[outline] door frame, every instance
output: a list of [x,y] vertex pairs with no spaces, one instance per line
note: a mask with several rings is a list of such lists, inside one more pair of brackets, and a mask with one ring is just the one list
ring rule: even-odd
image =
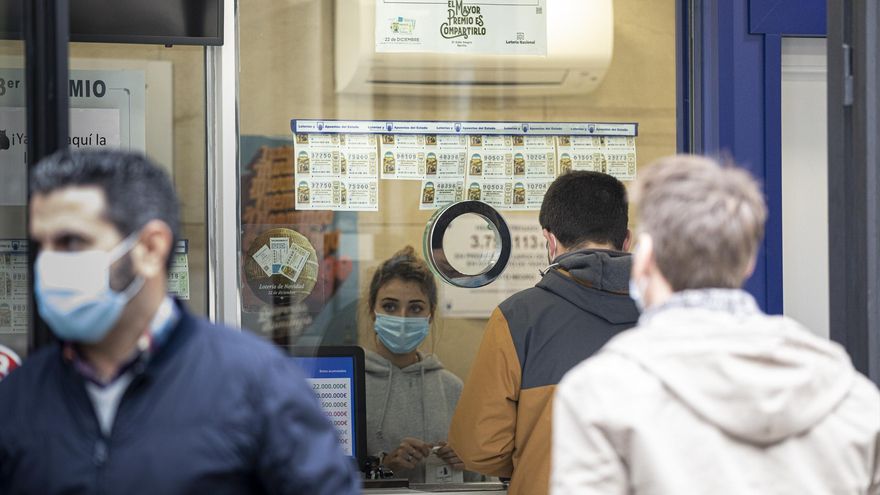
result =
[[782,236],[781,66],[781,43],[784,36],[809,37],[826,37],[826,0],[678,0],[678,99],[679,151],[711,155],[724,160],[732,159],[750,171],[763,185],[768,208],[768,217],[763,241],[754,273],[744,286],[756,299],[763,310],[772,314],[781,314],[783,309]]

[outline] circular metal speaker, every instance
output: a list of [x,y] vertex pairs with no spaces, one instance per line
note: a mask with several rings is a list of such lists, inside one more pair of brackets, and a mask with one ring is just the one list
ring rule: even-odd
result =
[[[449,204],[436,212],[426,226],[423,237],[424,255],[432,271],[446,282],[454,286],[466,288],[476,288],[490,284],[502,274],[510,258],[512,245],[510,231],[504,219],[496,209],[482,201],[469,200]],[[467,214],[474,214],[485,220],[495,236],[494,251],[488,267],[479,273],[472,275],[459,272],[449,261],[443,245],[445,232],[455,219]]]

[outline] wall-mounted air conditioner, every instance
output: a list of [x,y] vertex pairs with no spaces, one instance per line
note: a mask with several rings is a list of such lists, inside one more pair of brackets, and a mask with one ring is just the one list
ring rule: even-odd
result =
[[612,58],[613,46],[613,0],[546,0],[547,34],[547,55],[493,55],[466,53],[385,53],[376,51],[375,32],[376,2],[385,0],[336,0],[335,43],[335,74],[337,91],[343,93],[380,94],[497,96],[502,95],[545,96],[589,93],[601,84]]

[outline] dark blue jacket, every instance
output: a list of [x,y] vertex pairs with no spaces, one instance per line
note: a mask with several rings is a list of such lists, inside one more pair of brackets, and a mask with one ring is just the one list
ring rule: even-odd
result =
[[184,312],[168,338],[136,376],[121,400],[111,435],[102,434],[82,377],[63,357],[59,345],[38,352],[0,384],[0,492],[4,494],[127,494],[268,494],[343,495],[361,492],[352,461],[338,447],[336,434],[295,363],[270,344],[250,334],[213,325]]

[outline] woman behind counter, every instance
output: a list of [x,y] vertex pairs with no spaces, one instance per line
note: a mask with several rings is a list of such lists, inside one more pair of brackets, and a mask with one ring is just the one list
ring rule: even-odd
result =
[[456,469],[464,469],[462,462],[446,443],[449,424],[462,389],[462,380],[443,368],[442,363],[433,354],[425,355],[416,350],[428,335],[437,305],[437,288],[434,278],[425,262],[417,257],[412,247],[407,246],[382,263],[373,275],[369,290],[369,312],[374,324],[376,352],[366,352],[367,448],[370,454],[380,453],[382,464],[394,471],[396,477],[407,478],[413,483],[425,483],[425,461],[434,446],[438,448],[436,455]]

